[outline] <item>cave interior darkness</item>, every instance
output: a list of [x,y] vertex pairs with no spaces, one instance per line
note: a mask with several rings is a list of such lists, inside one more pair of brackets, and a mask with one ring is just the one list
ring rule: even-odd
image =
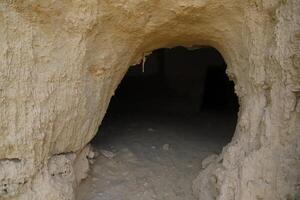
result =
[[233,136],[236,124],[238,108],[238,100],[234,92],[234,83],[227,78],[226,71],[226,64],[222,56],[215,48],[207,47],[188,49],[180,46],[170,49],[158,49],[148,56],[145,63],[131,66],[120,84],[111,100],[109,107],[96,136],[92,142],[93,148],[100,152],[91,170],[90,178],[84,181],[79,190],[79,199],[101,199],[105,200],[122,199],[193,199],[191,185],[201,169],[201,161],[211,154],[219,154],[224,146],[230,142]]

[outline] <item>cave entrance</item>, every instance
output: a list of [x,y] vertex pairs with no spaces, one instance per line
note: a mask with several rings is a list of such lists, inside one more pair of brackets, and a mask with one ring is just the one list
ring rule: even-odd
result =
[[109,108],[96,137],[92,142],[93,146],[100,152],[99,156],[92,167],[91,176],[81,184],[78,194],[78,199],[105,200],[128,199],[134,200],[161,199],[171,200],[194,199],[192,192],[192,182],[196,177],[201,169],[201,161],[210,154],[218,154],[226,144],[231,141],[236,124],[238,108],[238,101],[235,95],[233,82],[229,81],[225,72],[226,66],[223,58],[216,49],[208,47],[196,49],[188,49],[181,47],[170,49],[158,49],[148,56],[145,63],[130,67],[111,101]]

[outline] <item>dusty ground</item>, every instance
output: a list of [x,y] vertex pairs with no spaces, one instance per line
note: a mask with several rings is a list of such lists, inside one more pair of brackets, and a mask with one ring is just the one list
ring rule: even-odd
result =
[[148,97],[143,96],[141,91],[141,96],[133,98],[124,97],[120,100],[115,98],[101,127],[97,136],[94,140],[93,146],[99,151],[106,150],[114,153],[114,158],[109,158],[100,153],[91,170],[89,178],[84,181],[78,189],[77,198],[79,200],[179,200],[194,200],[191,188],[193,179],[195,179],[199,172],[201,167],[201,160],[212,153],[219,153],[222,149],[230,140],[234,131],[236,117],[236,113],[215,109],[204,109],[202,112],[194,114],[185,114],[189,106],[180,100],[172,98],[167,98],[164,93],[159,94],[155,97],[151,98],[151,90]]

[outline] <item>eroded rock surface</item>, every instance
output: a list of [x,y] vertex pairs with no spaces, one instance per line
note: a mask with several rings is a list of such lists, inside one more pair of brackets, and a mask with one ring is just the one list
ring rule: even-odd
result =
[[[211,163],[200,173],[200,177],[214,176],[215,183],[203,193],[200,184],[194,188],[200,200],[212,195],[219,200],[299,199],[300,181],[300,57],[300,2],[296,0],[226,0],[222,1],[190,0],[179,1],[171,0],[90,0],[86,1],[76,0],[40,0],[5,0],[0,2],[0,188],[1,199],[40,200],[74,199],[74,192],[78,179],[74,169],[86,171],[86,167],[75,167],[78,156],[93,137],[104,115],[111,96],[130,65],[137,63],[148,53],[158,48],[182,45],[188,47],[206,45],[215,47],[221,52],[228,65],[227,73],[235,83],[235,87],[240,103],[239,120],[233,140],[223,151],[218,160]],[[60,166],[58,172],[54,166]]]

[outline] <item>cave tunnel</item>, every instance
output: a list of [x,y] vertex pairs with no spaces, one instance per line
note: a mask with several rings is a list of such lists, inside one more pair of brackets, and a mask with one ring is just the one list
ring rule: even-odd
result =
[[238,105],[238,100],[234,92],[234,83],[227,78],[226,71],[226,64],[222,56],[215,48],[205,47],[194,49],[189,49],[182,47],[178,47],[170,49],[158,49],[146,58],[146,62],[130,67],[111,100],[108,110],[96,136],[92,142],[93,147],[100,153],[94,164],[89,178],[83,182],[79,189],[78,199],[106,200],[125,199],[137,200],[144,199],[162,199],[171,200],[194,199],[192,192],[192,182],[196,177],[201,169],[201,161],[206,157],[212,154],[219,154],[224,146],[230,142],[233,136],[237,119]]

